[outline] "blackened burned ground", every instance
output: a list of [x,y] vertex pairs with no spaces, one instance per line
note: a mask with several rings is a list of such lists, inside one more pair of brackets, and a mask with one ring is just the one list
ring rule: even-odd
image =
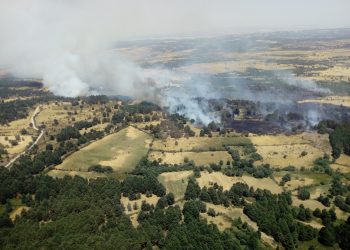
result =
[[[349,107],[317,103],[299,103],[295,102],[277,103],[255,103],[251,101],[222,99],[212,99],[207,101],[212,112],[215,112],[219,114],[221,118],[221,125],[225,128],[234,130],[241,133],[271,134],[301,132],[313,128],[320,120],[333,120],[341,123],[350,122],[350,109]],[[204,99],[198,99],[199,102],[204,102]]]
[[280,126],[276,123],[272,122],[255,120],[231,120],[230,122],[224,125],[227,128],[231,128],[240,133],[245,133],[266,134],[271,134],[284,133],[288,132],[284,127]]

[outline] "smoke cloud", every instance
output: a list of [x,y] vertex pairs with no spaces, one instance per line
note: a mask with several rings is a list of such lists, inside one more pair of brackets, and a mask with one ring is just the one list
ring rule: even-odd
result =
[[[152,0],[132,0],[128,1],[112,0],[95,1],[91,0],[59,0],[55,1],[37,0],[13,0],[0,2],[0,67],[17,76],[42,78],[45,85],[55,94],[65,96],[74,96],[90,94],[117,94],[156,100],[172,110],[178,109],[179,99],[186,109],[180,109],[190,117],[205,122],[217,119],[206,112],[204,107],[193,101],[194,97],[221,97],[212,88],[207,79],[202,79],[162,69],[144,69],[112,50],[114,43],[119,40],[142,37],[211,34],[268,30],[295,29],[308,27],[335,27],[347,25],[350,21],[347,11],[348,1],[338,0],[336,5],[333,1],[311,0],[306,3],[299,0],[287,4],[277,0],[259,1],[239,1],[223,0],[219,1],[199,0],[178,0],[174,1]],[[184,79],[182,88],[176,87],[179,78]],[[315,3],[318,7],[318,11],[313,11]],[[320,15],[324,11],[328,15]]]

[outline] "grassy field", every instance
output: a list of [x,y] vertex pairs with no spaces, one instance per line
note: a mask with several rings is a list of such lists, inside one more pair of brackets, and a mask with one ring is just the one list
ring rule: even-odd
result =
[[26,118],[22,119],[19,119],[11,122],[7,125],[0,125],[0,135],[3,136],[13,136],[20,133],[20,130],[24,128],[28,129],[29,128],[30,120],[32,114],[34,110],[33,108],[33,111],[29,113],[29,114]]
[[291,177],[291,181],[287,182],[284,186],[285,189],[291,191],[296,189],[299,187],[315,185],[321,185],[321,183],[324,183],[324,185],[328,184],[330,180],[329,175],[323,173],[319,173],[304,171],[297,171],[293,172],[285,171],[281,171],[279,172],[274,172],[273,175],[276,181],[279,183],[284,175],[289,174]]
[[[11,140],[15,140],[15,135],[11,136],[0,136],[0,144],[1,144],[5,147],[9,154],[15,154],[20,153],[25,150],[25,148],[30,144],[28,143],[33,142],[32,137],[33,136],[27,135],[21,135],[20,138],[21,138],[19,142],[18,140],[18,145],[14,146],[11,145],[9,141]],[[7,140],[4,138],[7,137]]]
[[[78,106],[73,106],[69,103],[65,102],[59,102],[57,103],[49,103],[42,105],[40,113],[36,116],[36,121],[38,125],[45,125],[48,131],[53,131],[57,131],[56,130],[72,124],[77,121],[91,119],[97,115],[97,112],[93,112],[92,107],[85,105],[83,109]],[[54,120],[58,120],[58,125],[54,125]],[[68,114],[69,111],[71,115]]]
[[[21,199],[19,198],[12,198],[14,199],[10,199],[10,203],[12,207],[12,211],[9,214],[10,217],[12,221],[14,221],[16,217],[16,216],[20,216],[22,211],[26,211],[30,209],[30,208],[22,204]],[[0,216],[4,211],[5,213],[5,205],[1,205],[0,203]]]
[[213,149],[218,150],[225,150],[223,145],[241,145],[250,144],[250,140],[248,138],[244,137],[228,136],[230,137],[200,137],[182,138],[176,139],[172,138],[168,138],[163,140],[156,140],[153,142],[152,149],[162,151],[173,151],[177,152],[184,151],[209,151]]
[[[121,203],[125,207],[125,211],[124,211],[126,215],[129,215],[131,221],[133,226],[136,227],[137,227],[139,223],[138,224],[137,217],[138,215],[141,210],[141,206],[143,201],[145,201],[150,204],[155,206],[157,203],[159,198],[157,196],[153,195],[150,197],[146,197],[146,196],[142,194],[140,199],[131,201],[130,202],[129,198],[125,197],[122,196],[120,201]],[[131,208],[131,209],[129,212],[128,208],[128,204]],[[136,210],[135,207],[135,203],[136,205]]]
[[226,229],[231,228],[232,224],[232,221],[228,218],[227,217],[222,215],[218,215],[214,217],[210,216],[206,213],[201,213],[203,214],[200,214],[202,218],[206,219],[208,223],[212,223],[217,225],[217,226],[220,231],[224,231]]
[[259,179],[248,175],[244,175],[243,174],[242,179],[248,186],[255,188],[254,189],[260,188],[261,189],[266,189],[270,191],[271,191],[271,193],[275,194],[283,192],[283,190],[275,181],[270,178],[263,178]]
[[[313,167],[313,163],[315,159],[322,157],[325,153],[330,154],[331,150],[328,140],[328,136],[315,133],[302,133],[302,134],[286,136],[288,135],[262,136],[255,136],[249,137],[256,148],[258,153],[263,157],[263,161],[258,161],[254,164],[268,163],[273,167],[280,168],[286,167],[292,165],[298,168],[304,167],[309,168]],[[306,155],[302,156],[302,152],[306,152]]]
[[244,182],[242,178],[238,177],[233,177],[227,176],[220,172],[214,172],[210,173],[206,171],[202,171],[201,173],[201,177],[196,179],[198,180],[197,181],[200,186],[201,187],[205,187],[203,186],[209,187],[216,183],[221,186],[222,186],[224,190],[229,190],[232,186],[235,183],[240,182]]
[[309,208],[313,211],[317,208],[321,209],[319,210],[326,209],[328,210],[329,208],[326,207],[321,203],[319,201],[310,199],[306,200],[301,200],[296,197],[297,196],[292,196],[293,206],[299,207],[302,203],[303,204],[305,208]]
[[[257,224],[253,221],[246,215],[243,212],[243,208],[233,207],[225,207],[221,205],[215,205],[210,203],[206,203],[207,209],[212,207],[215,211],[221,215],[216,219],[209,220],[218,225],[219,229],[223,229],[227,226],[229,222],[235,219],[239,218],[244,222],[245,222],[255,230],[259,230]],[[266,233],[261,232],[261,239],[270,246],[271,246],[276,249],[277,244],[274,239],[270,236],[265,234]]]
[[308,99],[300,101],[298,102],[300,103],[313,103],[330,104],[339,106],[350,107],[350,97],[348,96],[328,96],[324,97],[315,99]]
[[162,163],[173,164],[183,164],[186,157],[189,160],[193,160],[196,166],[202,166],[200,165],[206,166],[212,163],[219,164],[220,160],[224,160],[223,161],[225,165],[227,161],[231,161],[232,157],[229,155],[227,151],[219,151],[197,152],[177,152],[175,153],[169,152],[151,151],[149,155],[149,159],[152,160],[156,160],[161,159]]
[[336,171],[338,171],[342,173],[350,173],[350,156],[344,155],[346,154],[342,154],[335,162],[334,164],[331,164],[332,169]]
[[303,250],[307,250],[310,249],[308,248],[312,246],[316,247],[314,249],[334,250],[336,250],[341,249],[336,245],[335,245],[332,247],[325,246],[319,243],[317,239],[316,239],[309,241],[299,242],[298,249]]
[[59,170],[80,171],[87,171],[89,167],[96,164],[100,164],[104,166],[110,166],[118,173],[131,171],[135,167],[142,157],[147,154],[149,144],[151,141],[151,137],[147,134],[139,130],[132,127],[128,127],[114,134],[109,135],[100,140],[93,142],[89,145],[67,157],[62,163],[55,168]]
[[79,176],[88,179],[95,179],[101,177],[107,177],[107,174],[103,173],[90,172],[82,171],[74,171],[58,169],[52,169],[54,170],[50,170],[47,174],[52,177],[57,178],[62,178],[66,176]]
[[173,193],[175,196],[175,200],[179,200],[183,199],[185,191],[186,191],[188,180],[189,177],[193,175],[193,171],[182,171],[178,172],[173,172],[163,173],[158,176],[158,180],[165,186],[167,193]]

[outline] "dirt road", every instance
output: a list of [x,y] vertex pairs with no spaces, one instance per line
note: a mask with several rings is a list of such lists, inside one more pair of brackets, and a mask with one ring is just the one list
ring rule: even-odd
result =
[[6,168],[10,168],[15,161],[21,156],[25,154],[27,152],[31,150],[37,144],[44,134],[44,130],[41,130],[36,126],[35,117],[39,114],[40,110],[40,106],[37,106],[30,120],[32,125],[33,129],[37,131],[40,131],[40,133],[39,135],[33,144],[28,148],[21,153],[17,155],[17,156],[12,159],[11,160],[7,165],[5,165]]

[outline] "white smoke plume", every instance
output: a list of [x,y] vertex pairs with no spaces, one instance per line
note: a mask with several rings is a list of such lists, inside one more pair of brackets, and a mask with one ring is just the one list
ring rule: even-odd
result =
[[[132,0],[130,4],[120,1],[105,0],[101,1],[83,0],[60,0],[56,1],[34,0],[23,1],[15,0],[0,3],[0,67],[19,77],[30,77],[43,79],[44,85],[56,95],[72,97],[93,94],[126,95],[138,98],[151,100],[167,106],[172,112],[178,103],[183,103],[187,108],[182,110],[188,117],[198,119],[203,122],[209,122],[209,118],[193,99],[194,96],[186,92],[173,90],[160,93],[161,89],[172,84],[180,78],[191,78],[165,69],[144,69],[116,52],[113,47],[115,42],[126,37],[132,37],[156,34],[164,34],[165,30],[169,28],[169,34],[179,32],[179,26],[186,31],[186,27],[177,25],[182,18],[179,12],[171,14],[174,9],[158,0],[152,0],[146,5],[144,1]],[[199,96],[208,92],[203,85],[192,84],[187,86],[191,91],[195,90]],[[186,18],[192,17],[195,5],[191,3],[192,8],[186,11]],[[178,10],[185,6],[185,2],[181,1],[173,5]],[[206,10],[195,20],[204,22]],[[192,22],[191,29],[200,28],[197,23]],[[166,20],[165,27],[162,19]]]
[[[187,107],[188,117],[204,120],[213,119],[203,108],[190,101],[196,96],[206,97],[213,93],[211,89],[188,82],[183,90],[168,92],[159,95],[159,89],[172,84],[177,77],[177,73],[158,69],[146,70],[117,54],[113,49],[114,42],[124,39],[142,37],[188,35],[269,30],[297,29],[308,20],[307,27],[327,27],[342,26],[349,23],[349,17],[346,6],[350,3],[341,0],[331,8],[326,0],[313,0],[307,1],[297,0],[287,4],[277,0],[269,0],[268,3],[258,0],[247,1],[243,0],[234,1],[228,0],[213,1],[209,0],[178,0],[174,1],[154,0],[103,0],[99,1],[93,0],[1,0],[0,5],[0,67],[17,76],[42,78],[45,85],[56,94],[66,96],[74,96],[99,93],[127,95],[139,98],[160,100],[164,105],[173,106],[174,101],[179,100]],[[326,10],[328,15],[320,15],[320,9]],[[319,11],[311,11],[316,3]],[[294,13],[298,13],[299,18],[295,18]],[[299,9],[302,2],[303,8]]]
[[320,87],[320,86],[316,84],[313,80],[309,79],[302,79],[295,76],[291,71],[285,70],[280,70],[278,71],[274,71],[275,75],[285,84],[307,90],[320,93],[329,94],[332,92],[327,88]]

